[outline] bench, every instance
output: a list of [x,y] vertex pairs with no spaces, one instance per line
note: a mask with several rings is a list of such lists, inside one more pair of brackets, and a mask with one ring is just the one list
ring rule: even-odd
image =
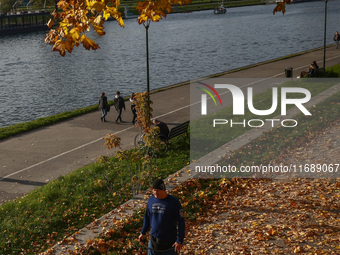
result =
[[307,71],[307,75],[304,77],[313,78],[311,77],[316,77],[318,74],[323,72],[323,69],[321,68],[317,68],[319,69],[311,69],[308,73]]
[[[186,133],[188,137],[188,129],[190,122],[191,121],[187,121],[185,122],[180,124],[172,128],[169,132],[168,137],[166,137],[163,135],[159,135],[160,140],[164,142],[163,145],[166,147],[162,148],[158,148],[158,155],[162,155],[166,153],[168,149],[169,140],[182,134]],[[136,148],[141,147],[139,148],[144,148],[145,144],[144,139],[145,133],[140,133],[135,136],[134,143]],[[151,150],[152,157],[153,157],[157,154],[155,154],[155,150]],[[150,151],[146,152],[150,154]]]
[[170,129],[168,137],[160,136],[161,140],[164,140],[167,144],[169,140],[184,133],[186,133],[188,136],[188,132],[187,132],[190,121],[186,121],[186,122],[180,124]]
[[186,122],[180,124],[176,126],[171,129],[168,136],[168,140],[169,140],[183,133],[186,133],[188,136],[188,132],[187,132],[189,124],[190,124],[190,121],[186,121]]

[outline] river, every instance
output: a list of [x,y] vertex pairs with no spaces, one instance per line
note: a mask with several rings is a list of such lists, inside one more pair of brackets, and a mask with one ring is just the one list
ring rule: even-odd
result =
[[[96,51],[86,51],[80,46],[71,53],[62,58],[57,52],[51,52],[52,46],[44,43],[45,32],[40,32],[0,37],[0,127],[27,121],[86,106],[96,104],[102,91],[106,92],[110,101],[116,90],[120,90],[123,96],[127,96],[132,92],[146,91],[146,71],[145,28],[132,19],[125,21],[125,28],[120,28],[116,22],[110,21],[105,24],[106,35],[99,38],[94,33],[90,34],[99,44],[100,48]],[[265,5],[231,8],[223,15],[213,15],[213,10],[181,14],[172,14],[159,22],[151,24],[149,30],[150,76],[150,90],[256,63],[323,46],[324,34],[324,1],[318,1],[287,5],[285,14],[280,13],[272,14],[275,5]],[[331,43],[335,31],[340,30],[340,1],[330,0],[328,4],[327,23],[327,44]]]

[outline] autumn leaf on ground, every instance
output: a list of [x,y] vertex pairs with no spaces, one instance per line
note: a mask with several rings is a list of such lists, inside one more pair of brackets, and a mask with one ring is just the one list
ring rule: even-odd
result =
[[291,201],[291,205],[296,208],[298,207],[296,202],[295,201]]

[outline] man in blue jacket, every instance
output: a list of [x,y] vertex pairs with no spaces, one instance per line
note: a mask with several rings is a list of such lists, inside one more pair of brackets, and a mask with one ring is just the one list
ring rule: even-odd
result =
[[182,207],[178,199],[171,195],[167,194],[164,182],[160,179],[156,179],[153,184],[153,192],[154,196],[151,196],[148,201],[146,211],[145,213],[143,226],[138,240],[141,241],[145,238],[146,232],[150,229],[151,238],[149,242],[149,250],[148,255],[171,255],[176,254],[182,249],[185,233],[185,222]]

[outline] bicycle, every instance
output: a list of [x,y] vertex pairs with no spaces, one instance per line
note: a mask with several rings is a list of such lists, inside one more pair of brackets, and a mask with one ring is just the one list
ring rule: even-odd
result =
[[134,144],[136,149],[137,148],[143,150],[145,153],[152,157],[162,156],[163,155],[167,152],[168,148],[168,139],[167,139],[163,136],[159,136],[160,141],[161,141],[158,147],[157,148],[153,147],[146,146],[146,142],[144,141],[145,137],[145,133],[143,132],[138,134],[137,134],[134,139]]

